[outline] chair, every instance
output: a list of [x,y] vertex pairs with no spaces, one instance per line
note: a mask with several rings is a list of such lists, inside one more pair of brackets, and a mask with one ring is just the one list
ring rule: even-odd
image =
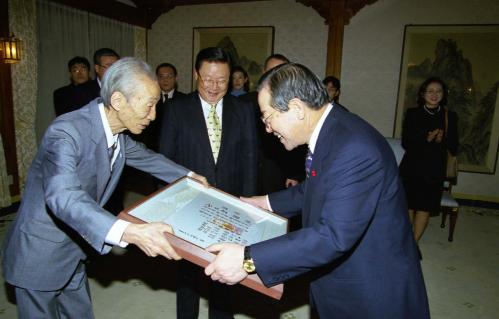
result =
[[[442,215],[441,223],[440,227],[445,229],[446,223],[447,215],[450,215],[449,233],[448,240],[450,242],[452,242],[458,214],[459,208],[459,204],[453,197],[451,193],[452,184],[448,181],[444,181],[444,189],[440,203]],[[401,140],[397,138],[386,138],[386,139],[393,151],[397,161],[397,165],[399,165],[402,159],[405,152],[401,144]]]
[[449,234],[448,239],[449,243],[453,241],[453,236],[455,227],[457,220],[459,207],[459,203],[454,199],[451,193],[452,184],[448,181],[444,181],[444,189],[440,205],[441,205],[442,215],[441,223],[440,227],[445,228],[446,221],[447,215],[450,215]]

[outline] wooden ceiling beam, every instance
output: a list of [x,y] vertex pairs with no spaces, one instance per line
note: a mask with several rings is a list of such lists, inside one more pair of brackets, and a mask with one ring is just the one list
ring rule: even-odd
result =
[[341,74],[342,52],[343,46],[344,26],[349,24],[351,18],[361,10],[364,6],[369,5],[377,1],[378,0],[295,0],[298,2],[311,7],[317,11],[319,15],[325,19],[325,23],[329,26],[328,33],[327,53],[326,62],[326,75],[333,75],[339,78]]

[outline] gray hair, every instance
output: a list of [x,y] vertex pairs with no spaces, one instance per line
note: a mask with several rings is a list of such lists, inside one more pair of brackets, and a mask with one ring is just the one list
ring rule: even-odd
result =
[[303,102],[309,107],[313,109],[319,109],[328,103],[329,99],[327,91],[321,80],[311,71],[303,65],[296,63],[287,63],[278,66],[265,73],[260,80],[258,90],[259,91],[267,87],[271,96],[271,106],[280,112],[285,112],[289,110],[288,105],[293,98],[297,98]]
[[150,66],[145,62],[137,58],[131,57],[126,57],[117,61],[106,71],[101,84],[101,89],[100,93],[103,100],[104,105],[109,106],[111,103],[111,95],[115,92],[120,92],[129,100],[135,93],[138,87],[142,87],[140,79],[144,77],[148,78],[156,82],[156,75]]

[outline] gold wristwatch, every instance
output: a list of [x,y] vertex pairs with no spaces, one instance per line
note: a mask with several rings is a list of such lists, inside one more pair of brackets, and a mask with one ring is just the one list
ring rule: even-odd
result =
[[243,269],[249,274],[253,274],[256,272],[256,268],[253,259],[251,258],[250,247],[251,246],[246,246],[245,245],[244,250]]

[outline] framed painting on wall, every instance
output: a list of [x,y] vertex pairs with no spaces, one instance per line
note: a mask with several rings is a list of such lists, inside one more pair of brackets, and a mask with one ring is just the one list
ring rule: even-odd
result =
[[[223,49],[230,55],[233,66],[241,66],[248,72],[250,83],[250,90],[254,90],[261,75],[263,70],[265,59],[273,53],[274,31],[274,27],[270,26],[257,26],[255,27],[199,27],[193,28],[193,56],[192,58],[194,70],[195,58],[199,51],[208,47],[219,47]],[[195,88],[194,78],[193,80],[193,88]]]
[[394,137],[400,137],[402,133],[402,124],[405,111],[409,108],[416,106],[418,88],[424,80],[432,76],[440,77],[447,85],[449,90],[447,107],[458,114],[459,152],[459,170],[468,172],[494,174],[497,158],[499,139],[499,102],[497,98],[499,87],[499,31],[499,25],[406,25],[405,30],[394,130]]

